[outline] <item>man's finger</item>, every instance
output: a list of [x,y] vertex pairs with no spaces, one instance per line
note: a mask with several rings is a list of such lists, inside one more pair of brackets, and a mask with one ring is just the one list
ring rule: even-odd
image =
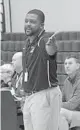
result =
[[52,38],[55,37],[58,33],[59,35],[60,31],[56,31],[49,39],[50,40],[54,39]]

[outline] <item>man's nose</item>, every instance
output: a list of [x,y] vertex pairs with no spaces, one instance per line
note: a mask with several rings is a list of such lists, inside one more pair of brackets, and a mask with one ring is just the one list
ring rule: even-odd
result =
[[69,68],[69,64],[66,64],[66,68]]
[[64,65],[65,69],[68,65],[66,62]]
[[30,21],[28,21],[27,24],[30,25]]

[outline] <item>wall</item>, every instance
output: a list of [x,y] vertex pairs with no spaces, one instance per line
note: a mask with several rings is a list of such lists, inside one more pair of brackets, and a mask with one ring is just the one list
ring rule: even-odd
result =
[[15,32],[24,32],[24,22],[25,14],[31,9],[36,8],[40,9],[45,12],[46,18],[45,29],[49,31],[55,31],[57,30],[62,31],[66,30],[71,31],[73,30],[80,31],[80,15],[79,17],[80,11],[80,0],[11,0],[11,7],[12,23],[12,31]]
[[3,9],[2,0],[0,0],[0,41],[1,39],[1,34],[3,30],[2,29],[2,24],[3,20],[2,17],[3,13]]

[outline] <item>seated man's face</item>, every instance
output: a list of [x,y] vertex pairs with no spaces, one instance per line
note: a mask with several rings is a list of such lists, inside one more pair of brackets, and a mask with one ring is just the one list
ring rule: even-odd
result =
[[11,64],[5,64],[1,66],[0,67],[0,80],[6,82],[4,83],[9,83],[7,82],[11,81],[12,76],[14,72],[14,70]]
[[1,81],[2,79],[5,83],[9,83],[7,82],[11,81],[12,72],[8,71],[3,71],[3,69],[0,73]]
[[70,75],[75,72],[77,71],[75,70],[78,70],[80,66],[79,67],[79,63],[77,63],[75,58],[68,58],[70,59],[66,59],[64,63],[64,66],[66,74]]
[[22,67],[22,61],[21,57],[15,57],[15,55],[12,59],[12,64],[16,72],[19,73],[21,71]]

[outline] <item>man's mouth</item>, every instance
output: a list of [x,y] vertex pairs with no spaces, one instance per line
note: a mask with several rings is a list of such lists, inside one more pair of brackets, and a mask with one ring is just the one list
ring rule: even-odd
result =
[[31,28],[26,28],[26,31],[31,31]]
[[27,29],[26,28],[26,33],[31,33],[31,30]]
[[68,68],[67,71],[70,71]]

